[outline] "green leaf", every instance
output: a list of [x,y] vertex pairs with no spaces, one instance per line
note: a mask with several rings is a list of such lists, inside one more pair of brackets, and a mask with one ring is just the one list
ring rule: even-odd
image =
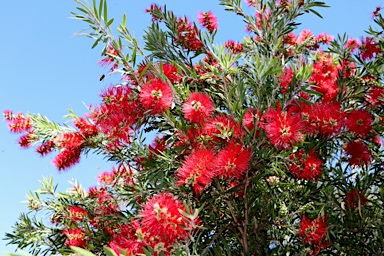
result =
[[102,36],[100,36],[95,42],[92,46],[91,49],[92,47],[92,49],[96,47],[102,38]]
[[117,256],[117,255],[111,248],[105,247],[104,248],[104,252],[105,252],[107,256]]
[[93,0],[93,5],[94,13],[97,19],[99,18],[98,13],[96,8],[97,4],[96,5],[96,0]]
[[106,25],[108,27],[113,23],[114,19],[113,17],[112,19],[107,22]]
[[126,27],[126,15],[124,12],[123,16],[121,26]]
[[318,12],[312,9],[309,9],[309,11],[313,13],[317,16],[321,18],[323,18]]
[[99,20],[100,18],[101,16],[102,18],[103,8],[103,4],[104,0],[100,0],[98,14]]
[[96,256],[96,255],[84,249],[77,247],[73,246],[69,247],[75,252],[83,256]]
[[82,12],[86,14],[88,14],[88,13],[85,9],[78,7],[75,8]]
[[104,4],[104,22],[107,22],[108,21],[108,17],[107,4],[106,0],[103,0]]

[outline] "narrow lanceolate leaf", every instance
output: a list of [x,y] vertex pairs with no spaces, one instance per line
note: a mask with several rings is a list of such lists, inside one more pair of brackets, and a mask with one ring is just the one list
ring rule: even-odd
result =
[[112,248],[104,247],[104,251],[107,256],[119,256],[113,251],[115,250],[110,249]]
[[122,27],[126,27],[126,15],[124,12],[121,25]]
[[93,13],[96,17],[98,20],[100,16],[98,14],[97,8],[97,4],[96,0],[93,0]]
[[104,1],[104,22],[107,22],[108,20],[108,14],[107,5],[107,1],[106,0],[102,0]]
[[69,247],[76,253],[82,256],[96,256],[96,255],[82,248],[77,247],[73,246]]
[[102,19],[103,15],[103,11],[104,1],[106,0],[100,0],[98,12],[98,19]]
[[114,19],[113,17],[112,19],[107,22],[106,25],[108,27],[113,23]]

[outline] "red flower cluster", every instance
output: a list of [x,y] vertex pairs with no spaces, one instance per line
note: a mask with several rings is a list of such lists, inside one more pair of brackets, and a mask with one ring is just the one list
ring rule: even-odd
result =
[[76,148],[63,148],[58,155],[54,158],[52,162],[54,166],[56,166],[58,170],[65,170],[80,162],[80,159],[82,148],[80,147]]
[[323,98],[326,100],[333,100],[337,95],[339,89],[337,83],[337,79],[339,70],[338,66],[334,64],[331,56],[327,54],[320,55],[318,60],[314,63],[313,67],[313,71],[311,76],[308,82],[312,84],[311,88],[316,91],[322,94]]
[[367,145],[366,145],[360,140],[355,140],[357,141],[352,141],[347,143],[345,147],[345,153],[351,157],[348,159],[349,163],[353,166],[363,166],[371,162],[372,161],[372,157],[371,152]]
[[298,143],[303,141],[303,130],[304,128],[301,115],[293,112],[292,110],[284,111],[281,110],[280,106],[277,106],[277,109],[269,108],[262,116],[263,124],[262,122],[262,127],[270,141],[276,148],[281,149],[290,149],[294,145]]
[[302,150],[299,151],[291,155],[290,158],[292,162],[294,163],[289,166],[289,170],[298,178],[300,179],[311,180],[319,178],[321,174],[321,169],[324,163],[323,162],[316,154],[314,150],[315,149],[313,149],[306,153]]
[[176,26],[177,27],[175,40],[182,46],[186,49],[197,52],[201,52],[203,49],[203,43],[200,41],[199,36],[199,32],[196,27],[191,24],[190,24],[189,20],[185,17],[184,19],[180,18],[178,20]]
[[146,202],[144,208],[139,214],[143,217],[141,222],[143,227],[151,236],[158,237],[164,242],[165,241],[169,244],[173,244],[175,241],[186,238],[188,235],[185,229],[188,225],[183,215],[179,212],[185,210],[181,201],[177,200],[174,196],[168,193],[164,193],[154,196]]
[[308,105],[304,106],[302,110],[303,122],[306,129],[306,133],[314,135],[319,135],[322,137],[326,137],[330,138],[338,134],[341,130],[343,126],[344,119],[344,115],[341,111],[341,107],[340,103],[336,102],[323,102],[321,103],[316,103],[312,105]]
[[381,50],[377,44],[374,40],[374,39],[370,37],[366,37],[361,39],[361,43],[359,47],[360,51],[361,58],[364,60],[368,60],[373,58],[376,55],[382,52],[381,51]]
[[66,235],[67,239],[65,243],[65,245],[69,246],[73,246],[85,248],[86,244],[86,238],[84,233],[81,229],[77,228],[71,228],[69,229],[63,230],[62,234]]
[[205,12],[198,11],[198,20],[201,25],[209,31],[209,33],[213,33],[214,31],[218,29],[218,22],[217,18],[211,11]]
[[6,120],[10,131],[16,133],[29,132],[32,128],[32,122],[30,118],[29,117],[25,117],[22,113],[14,114],[9,110],[5,110],[4,113],[5,120]]
[[159,79],[153,79],[148,83],[143,85],[141,89],[139,97],[140,97],[140,102],[144,109],[150,111],[151,114],[161,114],[171,107],[173,100],[173,93],[172,89],[168,84],[164,82]]
[[252,155],[250,150],[245,148],[241,144],[237,144],[230,142],[227,146],[222,149],[216,156],[213,164],[216,172],[217,172],[217,176],[223,178],[227,180],[236,179],[240,179],[244,174],[248,170]]
[[207,120],[203,126],[201,131],[204,136],[216,142],[224,141],[228,141],[233,138],[241,138],[244,132],[242,128],[239,123],[235,121],[232,117],[224,114],[219,114],[212,118]]
[[162,7],[157,5],[158,4],[152,4],[151,3],[150,8],[145,9],[145,13],[146,12],[151,14],[153,22],[154,21],[161,21],[161,18],[156,15],[157,10],[158,11],[162,11]]
[[224,43],[224,47],[227,49],[228,49],[233,52],[231,53],[237,54],[242,52],[243,51],[243,47],[242,43],[236,42],[232,41],[234,40],[229,40]]
[[37,137],[33,130],[23,135],[19,138],[18,143],[22,148],[29,148],[35,141]]
[[79,129],[80,133],[85,137],[90,137],[95,136],[98,134],[98,130],[96,126],[96,125],[93,124],[81,117],[77,117],[73,122],[75,127]]
[[82,221],[88,216],[88,212],[82,207],[78,206],[74,205],[76,206],[70,206],[69,205],[68,210],[70,214],[70,217],[71,221],[75,222],[78,221]]
[[177,170],[177,174],[178,180],[176,184],[180,186],[183,185],[192,186],[193,190],[195,194],[199,194],[211,184],[212,178],[217,174],[212,168],[212,163],[214,159],[215,153],[212,149],[196,149],[189,155],[187,157],[182,166]]
[[186,119],[191,122],[200,124],[204,123],[205,120],[211,116],[214,110],[214,104],[210,96],[205,93],[201,92],[192,92],[187,100],[183,105],[183,112]]
[[294,76],[294,75],[293,71],[291,67],[285,67],[283,71],[279,78],[280,85],[281,89],[281,93],[287,93],[289,89],[289,87]]
[[[108,50],[107,50],[105,54],[105,58],[99,61],[98,64],[103,67],[112,65],[115,61],[116,57],[118,57],[118,53],[116,49],[114,49],[111,45]],[[118,64],[116,63],[112,66],[111,71],[114,71],[118,66]]]
[[194,220],[188,219],[179,212],[185,210],[181,201],[177,199],[172,195],[168,193],[163,193],[154,196],[147,201],[143,207],[143,209],[140,213],[140,219],[135,220],[129,225],[122,225],[119,230],[114,236],[109,244],[110,247],[119,255],[121,255],[120,250],[125,250],[130,255],[135,255],[139,253],[143,253],[142,248],[149,245],[154,249],[156,256],[161,252],[169,256],[173,245],[178,241],[186,239],[189,235],[187,231],[189,229],[193,229],[190,224],[192,222],[197,223],[197,219]]
[[243,123],[242,121],[243,126],[247,128],[249,130],[247,131],[252,131],[255,127],[256,124],[257,126],[260,120],[260,115],[257,109],[247,109],[247,110],[243,118]]
[[384,88],[380,87],[375,87],[371,88],[366,97],[365,97],[368,102],[374,106],[379,106],[384,103]]
[[169,80],[172,84],[178,83],[180,82],[182,77],[178,74],[178,70],[177,69],[174,65],[166,63],[158,64],[150,64],[149,67],[147,63],[144,63],[142,64],[141,64],[136,72],[139,77],[142,77],[146,79],[146,81],[151,81],[149,80],[157,79],[156,78],[153,73],[156,73],[162,70],[162,72]]
[[301,219],[300,226],[298,232],[298,236],[300,236],[305,244],[320,245],[324,240],[326,236],[328,229],[328,224],[325,216],[320,217],[316,219],[312,220],[307,216],[305,216]]
[[345,194],[345,198],[347,205],[350,209],[353,209],[359,206],[364,206],[368,201],[368,199],[363,195],[362,191],[355,189],[354,189],[347,191]]
[[101,132],[107,136],[110,143],[107,148],[113,151],[114,149],[119,148],[126,144],[130,144],[130,134],[136,123],[143,113],[136,95],[130,87],[126,86],[120,86],[116,87],[114,86],[109,88],[100,95],[103,101],[100,105],[91,112],[90,118]]
[[372,115],[365,110],[361,109],[357,109],[359,110],[354,110],[349,113],[345,121],[346,126],[348,129],[350,131],[356,135],[362,138],[366,138],[369,133],[371,132],[372,128],[373,119]]

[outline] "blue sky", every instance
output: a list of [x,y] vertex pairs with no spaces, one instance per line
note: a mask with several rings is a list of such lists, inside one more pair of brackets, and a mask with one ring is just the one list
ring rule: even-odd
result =
[[[4,1],[0,18],[2,29],[0,44],[2,50],[0,72],[0,111],[11,109],[15,112],[23,112],[40,113],[57,122],[69,121],[62,118],[70,107],[80,116],[86,112],[83,102],[87,105],[98,103],[98,92],[117,78],[106,78],[103,82],[99,81],[100,76],[107,71],[96,64],[101,58],[99,48],[91,50],[92,40],[84,37],[73,37],[74,33],[86,27],[81,21],[69,19],[71,11],[75,11],[76,3],[72,1]],[[5,232],[11,232],[11,227],[16,221],[19,213],[27,211],[26,204],[22,202],[29,190],[37,190],[42,176],[53,176],[55,182],[59,184],[59,190],[63,191],[70,186],[69,181],[75,178],[87,188],[96,184],[96,175],[102,171],[109,171],[112,165],[99,156],[90,155],[82,158],[81,163],[68,171],[59,173],[51,164],[54,154],[41,158],[32,149],[23,150],[16,143],[18,136],[9,133],[5,121],[0,126],[0,198],[0,239],[4,237]],[[142,37],[144,28],[150,24],[150,16],[143,11],[153,2],[165,5],[179,15],[186,15],[195,21],[198,10],[205,11],[212,10],[219,17],[219,31],[216,42],[223,42],[228,39],[241,40],[246,33],[240,18],[234,14],[226,13],[217,1],[179,1],[173,0],[163,1],[147,0],[135,1],[109,0],[109,17],[115,17],[115,26],[120,21],[123,13],[127,13],[127,26],[138,39]],[[298,20],[303,23],[300,29],[310,29],[316,34],[324,32],[335,35],[345,33],[352,37],[361,37],[369,25],[374,25],[370,14],[376,6],[383,5],[383,1],[375,0],[334,0],[325,2],[332,7],[318,10],[325,17],[321,20],[312,14],[305,15]],[[13,252],[16,246],[6,246],[6,241],[0,240],[0,252]]]

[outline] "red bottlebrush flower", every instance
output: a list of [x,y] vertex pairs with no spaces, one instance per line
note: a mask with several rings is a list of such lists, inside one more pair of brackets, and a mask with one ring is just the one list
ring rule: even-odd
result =
[[227,190],[231,190],[234,192],[230,194],[232,197],[241,198],[244,196],[244,190],[245,192],[244,185],[243,183],[240,187],[240,185],[238,181],[233,181],[229,183],[226,189]]
[[379,16],[380,15],[380,11],[384,8],[380,6],[378,6],[374,9],[376,10],[372,12],[372,17],[374,18]]
[[249,168],[250,163],[252,154],[250,150],[245,148],[239,144],[232,143],[230,143],[217,154],[213,164],[219,178],[220,177],[229,180],[236,179],[240,179]]
[[330,138],[331,137],[338,134],[341,130],[343,125],[344,114],[340,110],[341,107],[339,102],[324,102],[320,103],[316,103],[302,110],[302,115],[304,118],[304,123],[306,128],[306,132],[312,134],[317,134],[321,136]]
[[118,53],[111,45],[107,51],[106,51],[105,55],[106,57],[98,62],[99,65],[103,67],[112,65],[113,64],[115,60],[115,56],[118,56]]
[[257,0],[245,0],[245,1],[249,7],[257,7]]
[[287,111],[282,111],[279,105],[276,110],[271,108],[266,111],[262,116],[263,121],[262,125],[265,132],[270,141],[276,148],[281,149],[288,149],[297,143],[301,142],[303,139],[303,135],[302,131],[304,127],[301,120],[301,115],[297,114],[293,114],[291,110]]
[[370,37],[366,37],[361,39],[361,43],[359,47],[360,51],[360,55],[363,60],[366,60],[371,59],[376,55],[380,53],[381,51],[374,39]]
[[233,40],[230,40],[224,43],[224,47],[229,50],[233,52],[231,53],[237,54],[242,52],[243,50],[243,46],[242,44],[238,42],[234,42]]
[[174,66],[170,64],[165,63],[163,64],[162,65],[162,69],[165,76],[169,79],[172,84],[180,82],[182,78],[177,72],[177,68]]
[[283,36],[283,43],[286,44],[293,46],[296,45],[297,39],[297,35],[292,32]]
[[186,238],[188,234],[184,228],[189,224],[185,221],[185,217],[180,213],[180,210],[185,210],[181,201],[174,198],[174,196],[168,193],[163,193],[154,196],[148,200],[144,206],[144,209],[139,213],[142,217],[142,226],[145,231],[151,236],[160,237],[159,239],[167,244],[173,244],[178,240]]
[[199,32],[196,27],[191,24],[190,23],[187,18],[181,19],[183,18],[179,18],[176,24],[176,29],[177,27],[175,41],[185,48],[191,51],[197,52],[201,52],[203,49],[204,44],[200,41],[199,36]]
[[74,132],[70,133],[67,133],[61,134],[56,137],[54,141],[57,147],[58,146],[60,148],[65,148],[69,149],[76,148],[80,148],[82,145],[84,141],[84,140],[83,136],[80,133]]
[[37,137],[34,132],[35,131],[31,131],[26,134],[21,136],[18,141],[19,145],[23,148],[29,148],[35,141]]
[[311,76],[308,82],[313,84],[312,89],[323,94],[323,98],[327,101],[334,100],[339,90],[337,83],[337,79],[339,72],[338,66],[334,64],[331,56],[327,54],[319,55],[319,59],[314,63],[313,67],[313,71]]
[[303,243],[306,244],[320,245],[322,243],[326,236],[328,229],[328,223],[325,216],[320,217],[313,220],[311,220],[308,216],[304,216],[301,220],[300,225],[298,232],[298,236],[299,236],[303,239]]
[[362,166],[367,164],[372,161],[372,157],[371,152],[367,145],[365,145],[362,141],[358,140],[356,141],[352,141],[348,143],[347,144],[345,148],[345,153],[351,157],[348,160],[351,165],[356,166]]
[[313,39],[314,38],[314,34],[308,29],[306,29],[302,31],[297,38],[296,43],[297,44],[302,44],[307,40],[311,39],[311,38]]
[[54,147],[55,147],[55,143],[53,141],[49,140],[45,142],[40,145],[36,148],[36,152],[40,154],[42,156],[44,156],[48,154],[53,151]]
[[351,53],[352,52],[356,51],[359,47],[359,45],[358,40],[354,38],[350,38],[350,40],[349,38],[346,44],[346,48],[350,49]]
[[317,35],[315,38],[315,42],[319,44],[328,44],[326,45],[330,44],[331,41],[333,41],[334,37],[325,33],[324,33]]
[[177,170],[177,174],[178,180],[176,184],[180,186],[183,185],[192,186],[195,194],[198,195],[202,193],[211,183],[212,178],[217,174],[211,167],[215,156],[214,150],[210,149],[195,149],[191,154],[187,156],[182,166]]
[[106,135],[111,143],[111,145],[107,145],[107,148],[111,148],[111,151],[124,145],[125,144],[130,144],[130,134],[136,123],[141,117],[143,114],[143,110],[140,105],[136,95],[130,87],[126,86],[122,86],[116,87],[114,86],[109,88],[100,95],[103,100],[102,104],[97,108],[92,111],[90,117],[100,131]]
[[75,246],[83,248],[87,247],[86,246],[86,241],[84,232],[81,229],[77,228],[71,228],[67,230],[63,230],[63,232],[62,233],[67,236],[67,241],[66,239],[65,245],[70,246]]
[[164,112],[171,107],[173,99],[173,92],[171,87],[166,83],[158,79],[153,79],[142,87],[139,95],[141,104],[145,110],[150,110],[152,114],[160,114]]
[[210,96],[205,93],[201,92],[192,92],[187,100],[183,105],[183,111],[185,118],[189,121],[193,123],[197,123],[202,124],[205,120],[211,116],[214,110],[214,104]]
[[76,118],[73,122],[75,127],[79,129],[81,134],[85,137],[90,137],[95,136],[98,134],[98,130],[96,126],[96,125],[90,123],[85,120],[84,118],[80,117],[78,118]]
[[65,170],[80,162],[81,148],[65,148],[54,158],[52,163],[59,169],[57,170]]
[[286,93],[289,91],[289,87],[294,76],[294,75],[293,71],[291,67],[285,67],[283,71],[279,78],[280,88],[281,86],[281,91],[282,93]]
[[18,113],[17,115],[13,115],[9,118],[6,116],[9,115],[9,111],[8,113],[4,113],[5,116],[8,124],[8,126],[11,132],[16,133],[18,133],[27,132],[31,130],[33,126],[31,119],[29,117],[25,117],[22,113]]
[[366,138],[366,137],[370,132],[372,129],[373,118],[372,115],[365,110],[361,109],[360,109],[352,111],[348,114],[345,122],[346,126],[349,130],[358,136],[362,138]]
[[134,255],[144,253],[142,248],[146,246],[147,239],[147,235],[140,225],[139,220],[135,220],[130,224],[122,224],[114,235],[108,246],[114,250],[117,255],[122,255],[120,249],[126,251],[127,255]]
[[112,170],[115,176],[116,177],[123,180],[125,186],[133,187],[133,186],[135,183],[135,174],[131,167],[126,163],[121,163],[117,168],[113,167]]
[[70,217],[73,222],[79,221],[83,221],[88,215],[88,212],[83,208],[79,206],[70,206],[69,205],[68,210],[70,214]]
[[353,209],[359,206],[364,206],[368,201],[368,199],[363,195],[362,191],[355,189],[353,189],[348,191],[345,193],[346,199],[345,197],[346,203],[346,205],[351,209]]
[[323,161],[318,157],[314,150],[315,149],[311,149],[307,154],[302,150],[301,150],[290,156],[291,160],[295,163],[291,165],[290,164],[289,168],[292,173],[298,178],[300,179],[311,180],[319,178],[321,174],[321,169],[323,165]]
[[3,113],[4,119],[8,121],[12,120],[13,116],[13,112],[10,110],[4,110]]
[[101,172],[97,177],[100,183],[102,184],[109,185],[113,185],[115,180],[115,176],[114,173],[108,172]]
[[258,111],[259,110],[253,109],[247,109],[247,110],[243,118],[243,119],[242,123],[244,127],[245,127],[250,131],[252,131],[255,127],[255,125],[259,123],[260,119],[260,115]]
[[384,101],[384,88],[380,87],[375,87],[371,89],[366,96],[366,100],[374,106],[380,106]]
[[148,148],[149,149],[151,153],[158,154],[166,149],[167,144],[166,142],[166,138],[164,137],[156,137],[152,143]]
[[344,60],[341,61],[339,68],[338,67],[341,76],[345,78],[349,78],[353,75],[354,75],[356,70],[356,66],[355,63],[349,61],[344,59]]
[[198,20],[201,25],[209,31],[209,33],[213,33],[214,31],[218,29],[218,22],[217,18],[211,11],[205,12],[198,11]]
[[238,138],[242,137],[243,133],[243,131],[239,123],[238,123],[232,118],[226,115],[222,114],[220,114],[215,117],[208,120],[207,120],[202,129],[202,134],[203,136],[207,136],[213,140],[214,141],[220,141],[220,139],[225,140],[229,140],[232,138]]
[[145,12],[150,13],[152,17],[152,20],[155,21],[160,21],[163,19],[157,15],[157,12],[162,11],[162,7],[157,5],[158,4],[152,4],[151,3],[150,8],[145,9]]
[[[255,17],[256,15],[256,25],[258,29],[263,29],[263,24],[266,24],[267,28],[270,28],[270,24],[268,24],[269,18],[271,14],[270,10],[268,9],[263,12],[257,11]],[[247,24],[247,29],[249,32],[253,30],[254,29],[250,26],[249,25],[251,24]]]

